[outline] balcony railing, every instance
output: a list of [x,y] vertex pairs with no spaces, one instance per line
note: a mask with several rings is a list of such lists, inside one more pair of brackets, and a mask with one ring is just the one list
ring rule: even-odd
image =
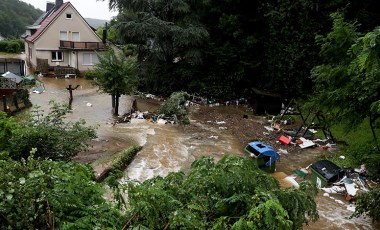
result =
[[80,42],[66,41],[60,40],[60,48],[65,49],[71,49],[90,50],[98,50],[105,49],[105,45],[101,42]]

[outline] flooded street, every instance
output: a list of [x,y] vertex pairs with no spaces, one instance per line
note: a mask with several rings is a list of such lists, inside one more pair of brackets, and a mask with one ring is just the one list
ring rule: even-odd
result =
[[[215,120],[211,121],[201,120],[201,114],[196,107],[190,108],[195,115],[191,117],[191,124],[188,126],[152,123],[142,119],[134,119],[129,123],[121,123],[113,126],[114,119],[112,115],[111,98],[108,94],[100,94],[89,81],[82,79],[59,79],[42,77],[38,80],[44,83],[45,90],[42,94],[31,93],[30,97],[33,105],[41,106],[46,112],[49,108],[48,104],[50,100],[62,103],[69,103],[69,91],[65,89],[70,85],[79,86],[73,93],[72,113],[68,115],[68,120],[75,121],[81,118],[86,120],[87,125],[98,126],[97,131],[98,138],[92,141],[93,147],[88,151],[78,155],[75,160],[93,165],[97,174],[103,170],[114,154],[130,146],[144,146],[126,170],[125,176],[127,179],[143,181],[156,176],[166,176],[168,172],[188,169],[194,160],[204,155],[211,155],[218,160],[225,155],[233,155],[244,156],[244,140],[238,138],[243,134],[241,130],[232,128],[226,129],[215,124]],[[340,229],[344,230],[369,229],[380,229],[379,225],[372,224],[370,218],[361,218],[347,219],[353,213],[346,209],[347,205],[340,204],[328,197],[324,197],[320,191],[317,200],[320,220],[303,228],[312,230],[323,229],[330,230]],[[291,153],[285,157],[277,164],[277,170],[290,175],[293,170],[308,166],[317,158],[321,151],[318,147]],[[154,111],[159,105],[139,99],[137,103],[138,111]],[[123,95],[120,100],[119,114],[123,114],[129,111],[131,98]],[[261,128],[262,122],[253,117],[243,120],[238,113],[239,118],[235,118],[234,122],[247,122]],[[263,134],[261,130],[250,127],[250,131]],[[340,195],[336,195],[336,199],[345,200]],[[226,119],[231,117],[237,114],[227,114]],[[203,116],[209,115],[203,112]],[[281,146],[272,146],[276,148]],[[252,138],[247,134],[248,138]]]

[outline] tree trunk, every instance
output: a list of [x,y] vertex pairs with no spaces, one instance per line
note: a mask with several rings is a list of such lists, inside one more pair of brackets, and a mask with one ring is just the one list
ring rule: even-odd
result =
[[116,94],[115,100],[114,115],[116,116],[120,115],[118,113],[119,104],[119,100],[120,96],[119,94]]
[[112,104],[112,108],[115,108],[115,94],[112,94],[111,96]]
[[375,130],[374,129],[374,124],[376,120],[380,117],[380,115],[376,115],[376,114],[374,115],[370,113],[370,126],[372,133],[372,134],[374,138],[375,143],[377,147],[378,151],[380,151],[380,147],[378,141]]

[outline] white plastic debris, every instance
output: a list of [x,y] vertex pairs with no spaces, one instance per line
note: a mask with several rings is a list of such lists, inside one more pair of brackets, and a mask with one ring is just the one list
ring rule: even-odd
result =
[[218,139],[218,136],[215,136],[213,135],[208,138],[212,139]]
[[316,144],[312,141],[302,137],[300,139],[302,142],[303,143],[298,145],[302,148],[302,149],[310,147],[315,145]]
[[221,125],[221,124],[225,124],[227,122],[223,121],[219,121],[219,123],[217,120],[216,124]]
[[279,150],[278,148],[278,152],[280,155],[283,154],[288,155],[289,154],[287,150],[285,149],[280,148]]
[[346,204],[342,201],[337,199],[335,199],[335,202],[339,204],[345,205]]
[[345,159],[345,156],[341,155],[343,156],[339,156],[340,159]]
[[329,193],[324,193],[323,196],[328,197],[330,196]]
[[157,123],[160,124],[166,124],[167,122],[167,120],[163,119],[158,119]]
[[86,106],[91,107],[92,107],[92,104],[88,102],[86,105]]
[[219,129],[223,130],[227,130],[227,127],[219,127]]
[[313,129],[309,129],[310,132],[314,134],[317,133],[317,130]]
[[322,189],[325,193],[334,194],[343,193],[345,189],[343,187],[339,186],[331,186],[333,187],[325,188],[321,188],[321,191]]
[[265,129],[269,132],[274,131],[274,129],[272,127],[268,126],[264,126]]
[[346,188],[347,194],[353,197],[357,195],[356,194],[358,190],[352,180],[348,178],[344,179],[346,180],[343,180],[345,188]]
[[356,206],[352,204],[351,204],[347,206],[347,210],[352,211],[350,212],[355,212],[356,208]]
[[297,188],[299,188],[299,184],[298,183],[295,179],[295,178],[291,176],[288,176],[283,179],[288,182],[293,186]]

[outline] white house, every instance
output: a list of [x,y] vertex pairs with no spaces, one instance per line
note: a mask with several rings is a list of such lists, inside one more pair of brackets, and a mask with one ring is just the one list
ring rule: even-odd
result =
[[55,0],[54,3],[48,1],[46,11],[33,25],[27,27],[25,38],[26,65],[31,69],[43,72],[62,69],[71,69],[83,72],[92,68],[98,61],[96,52],[105,50],[105,45],[95,31],[85,20],[70,2],[63,3],[63,0]]

